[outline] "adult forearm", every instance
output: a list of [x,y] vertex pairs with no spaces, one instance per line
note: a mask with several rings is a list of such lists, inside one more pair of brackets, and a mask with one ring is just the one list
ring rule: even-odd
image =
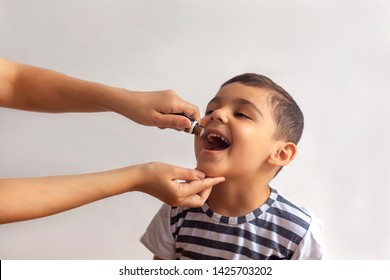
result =
[[0,106],[24,110],[59,113],[60,112],[98,112],[111,110],[119,100],[116,100],[118,96],[125,94],[126,90],[113,87],[97,83],[82,80],[53,71],[45,69],[18,63],[3,59],[0,59],[0,84],[2,84],[0,98]]
[[42,217],[58,213],[102,199],[127,192],[138,191],[149,194],[171,205],[194,207],[199,207],[204,203],[210,193],[212,186],[224,181],[223,177],[206,178],[204,173],[197,170],[183,168],[163,163],[146,163],[108,171],[88,174],[18,179],[0,179],[0,224]]
[[137,167],[128,167],[126,168],[96,173],[77,175],[14,179],[0,179],[0,224],[42,217],[65,211],[74,208],[108,197],[120,194],[131,190],[138,181],[137,176]]
[[72,112],[96,112],[111,111],[122,115],[142,125],[155,126],[162,128],[170,128],[181,129],[188,128],[191,124],[187,118],[176,113],[194,117],[199,122],[200,116],[198,108],[177,96],[175,92],[171,90],[151,91],[147,92],[131,91],[94,82],[82,80],[53,71],[37,67],[22,64],[0,58],[0,107],[5,107],[24,110],[55,113]]

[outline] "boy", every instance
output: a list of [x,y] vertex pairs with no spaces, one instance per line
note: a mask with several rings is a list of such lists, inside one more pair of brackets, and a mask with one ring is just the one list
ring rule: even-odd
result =
[[302,134],[304,122],[302,112],[291,96],[283,89],[268,78],[260,75],[248,73],[233,78],[223,84],[217,94],[209,103],[201,123],[206,128],[203,138],[195,137],[195,153],[197,161],[197,169],[201,170],[209,176],[223,176],[226,180],[214,187],[207,201],[202,207],[196,208],[172,207],[163,204],[140,241],[155,255],[155,259],[324,259],[325,253],[319,223],[312,214],[290,202],[268,185],[281,168],[293,160],[297,152],[297,144]]

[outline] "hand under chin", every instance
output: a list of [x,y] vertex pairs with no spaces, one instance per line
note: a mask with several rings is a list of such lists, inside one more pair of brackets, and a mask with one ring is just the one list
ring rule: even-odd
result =
[[205,173],[206,175],[206,177],[220,177],[218,176],[226,177],[227,173],[226,170],[224,173],[224,170],[217,165],[215,164],[199,164],[199,162],[196,168],[196,169],[201,171]]

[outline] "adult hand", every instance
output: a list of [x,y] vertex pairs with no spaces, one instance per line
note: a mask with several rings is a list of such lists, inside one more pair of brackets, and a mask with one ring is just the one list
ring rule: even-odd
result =
[[178,206],[198,207],[202,205],[208,197],[212,186],[224,181],[224,177],[206,178],[204,173],[197,170],[182,168],[162,163],[149,163],[96,173],[60,176],[6,179],[0,179],[0,224],[42,217],[65,211],[77,207],[105,198],[133,191],[139,191],[147,193],[171,205]]
[[181,130],[190,127],[191,123],[186,117],[179,115],[174,115],[180,113],[192,117],[199,122],[200,116],[198,108],[190,103],[182,99],[172,90],[162,90],[164,91],[141,92],[125,91],[119,92],[115,97],[116,102],[112,102],[111,110],[123,115],[142,125],[152,126],[156,126],[163,129],[166,128],[171,128]]
[[133,189],[147,193],[173,206],[177,206],[198,207],[204,204],[210,193],[213,186],[224,181],[224,177],[205,178],[205,174],[199,170],[183,168],[163,163],[148,163],[140,166],[139,171],[140,182]]
[[0,57],[0,106],[5,107],[24,110],[55,113],[70,112],[93,112],[112,111],[120,114],[140,124],[150,126],[157,126],[161,128],[173,128],[181,130],[190,127],[191,123],[186,117],[173,114],[180,113],[191,117],[200,122],[200,116],[198,108],[182,99],[172,90],[168,90],[147,92],[131,91],[98,83],[78,79],[58,72],[14,62]]

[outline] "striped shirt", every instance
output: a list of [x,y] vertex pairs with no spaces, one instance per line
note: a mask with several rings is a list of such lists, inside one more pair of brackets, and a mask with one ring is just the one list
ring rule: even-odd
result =
[[296,206],[278,193],[275,189],[271,189],[271,195],[264,204],[249,214],[239,217],[230,217],[222,216],[214,212],[208,207],[207,203],[198,208],[173,207],[163,205],[150,224],[141,241],[150,251],[160,258],[171,259],[250,259],[258,260],[273,259],[324,259],[325,252],[318,222],[314,217],[302,208]]

